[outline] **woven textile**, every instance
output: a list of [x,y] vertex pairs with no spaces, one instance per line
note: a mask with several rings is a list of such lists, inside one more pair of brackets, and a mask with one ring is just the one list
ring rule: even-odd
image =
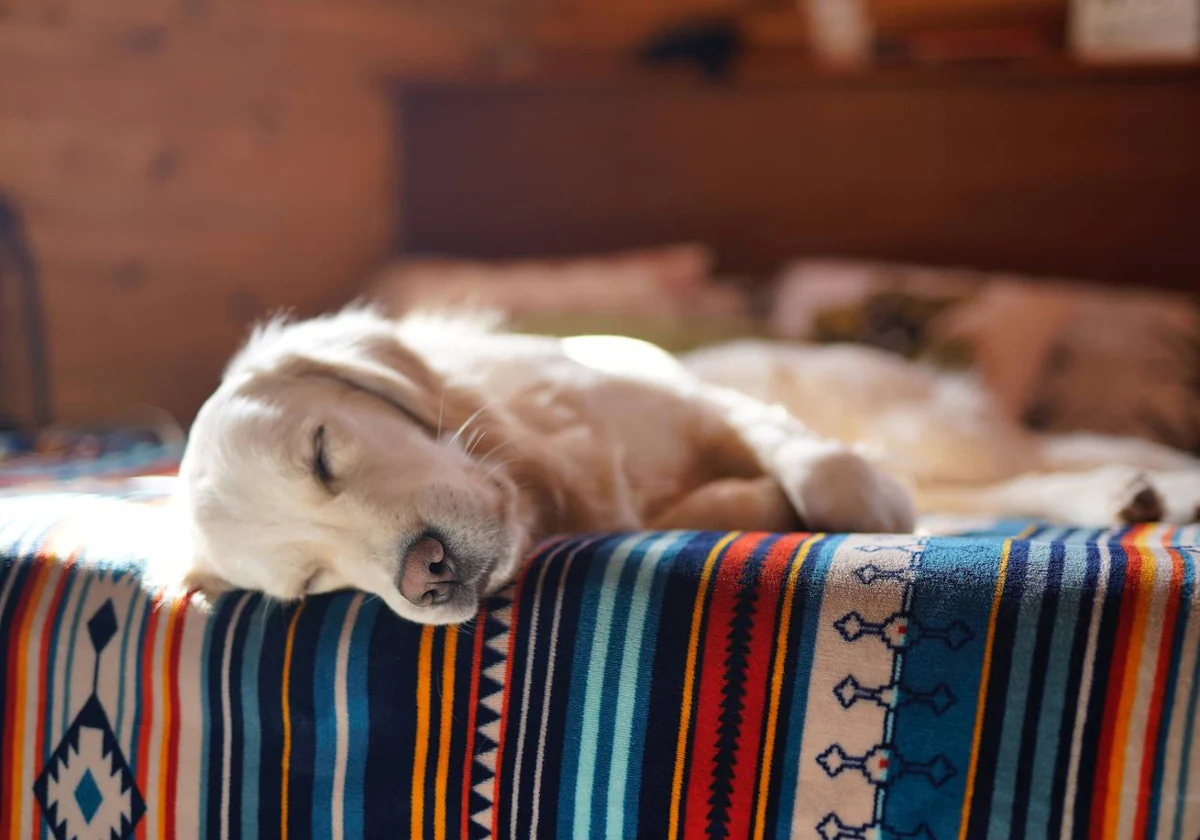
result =
[[886,839],[984,837],[1156,837],[1194,840],[1200,833],[1200,599],[1196,591],[1200,529],[1144,526],[1118,532],[1073,532],[1002,523],[965,537],[917,537],[656,533],[563,539],[540,547],[515,586],[466,627],[428,628],[404,622],[361,593],[339,593],[284,607],[252,594],[231,594],[210,615],[144,591],[137,573],[163,511],[134,501],[59,495],[0,500],[0,838],[427,838],[538,837]]

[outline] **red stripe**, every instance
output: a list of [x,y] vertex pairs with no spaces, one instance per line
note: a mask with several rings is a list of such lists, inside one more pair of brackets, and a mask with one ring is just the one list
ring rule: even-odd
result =
[[[1145,837],[1148,826],[1149,809],[1153,771],[1156,764],[1163,706],[1165,702],[1166,680],[1170,667],[1175,628],[1181,601],[1183,573],[1183,558],[1177,549],[1167,548],[1172,564],[1172,569],[1167,600],[1164,608],[1162,633],[1159,643],[1159,652],[1143,748],[1138,804],[1135,820],[1135,837]],[[1164,547],[1173,535],[1175,529],[1168,529],[1163,537]]]
[[[38,720],[34,729],[35,745],[34,755],[39,762],[46,759],[44,736],[45,726],[45,715],[53,713],[48,707],[46,691],[55,675],[45,672],[49,657],[50,639],[49,624],[43,629],[38,666],[39,676]],[[66,585],[77,557],[73,553],[63,566],[62,573],[59,578],[47,614],[48,618],[59,614]],[[37,838],[41,836],[41,822],[35,818],[32,837]]]
[[[149,745],[154,719],[154,679],[153,664],[159,612],[162,603],[160,595],[154,595],[146,614],[147,630],[144,645],[141,654],[142,684],[140,707],[142,713],[138,729],[134,736],[137,740],[137,776],[138,788],[145,793],[149,809],[148,764]],[[136,837],[140,840],[145,840],[149,819],[141,819],[136,829]]]
[[[687,784],[685,824],[681,827],[684,838],[708,838],[707,823],[717,744],[717,733],[725,683],[724,667],[701,668],[692,743],[692,756]],[[723,662],[741,578],[747,560],[766,536],[762,534],[748,534],[735,539],[726,549],[715,569],[712,595],[707,611],[703,653],[697,664]]]
[[[17,599],[11,626],[14,638],[20,638],[23,631],[24,620],[34,593],[39,589],[50,565],[40,550],[26,580],[22,583],[20,592],[15,594]],[[5,692],[6,731],[17,730],[13,718],[17,710],[18,697],[16,687],[19,681],[18,664],[22,654],[17,646],[9,644]],[[20,731],[15,737],[7,739],[9,748],[0,763],[0,801],[8,801],[12,780],[11,773],[18,770],[20,751],[19,744]],[[12,822],[16,808],[0,808],[0,836],[15,836]]]
[[467,738],[463,774],[462,809],[461,813],[460,834],[463,838],[469,838],[470,796],[472,788],[472,772],[474,760],[475,738],[480,679],[482,663],[482,654],[487,615],[485,606],[476,617],[471,676],[470,693],[468,712]]
[[167,790],[166,802],[162,804],[165,810],[166,829],[165,834],[166,840],[174,840],[176,832],[176,807],[178,779],[178,761],[180,732],[179,667],[183,633],[187,616],[189,599],[185,598],[171,607],[177,611],[172,620],[168,652],[168,688],[171,710],[166,754]]
[[767,690],[769,686],[777,616],[780,603],[780,596],[791,561],[803,536],[794,534],[779,539],[771,548],[761,567],[756,588],[758,597],[750,643],[743,700],[742,735],[736,756],[730,810],[729,837],[750,837],[758,775],[757,771],[767,713]]
[[1142,565],[1141,553],[1133,542],[1139,529],[1135,528],[1129,531],[1120,542],[1126,559],[1124,583],[1118,617],[1118,624],[1111,656],[1112,667],[1108,676],[1100,737],[1093,774],[1093,793],[1089,831],[1091,837],[1103,837],[1109,793],[1109,774],[1111,770],[1116,728],[1118,724],[1119,708],[1126,670]]

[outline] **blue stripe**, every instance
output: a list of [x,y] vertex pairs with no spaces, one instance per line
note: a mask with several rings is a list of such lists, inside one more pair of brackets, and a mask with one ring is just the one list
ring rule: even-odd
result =
[[[636,738],[634,732],[636,712],[645,708],[649,691],[648,656],[652,656],[657,629],[656,603],[653,599],[658,563],[666,553],[687,539],[689,535],[674,533],[664,535],[653,542],[638,563],[627,612],[629,617],[623,641],[612,735],[612,768],[607,789],[607,837],[620,838],[627,832],[636,837],[637,795],[640,779],[640,749],[635,748],[644,741],[644,729],[638,728]],[[632,804],[626,801],[631,792],[630,779],[632,774]],[[635,763],[634,774],[629,772]]]
[[245,653],[239,678],[243,724],[243,751],[239,758],[245,771],[242,776],[241,815],[232,815],[230,820],[240,816],[242,839],[259,837],[259,773],[262,737],[259,698],[259,674],[264,632],[267,624],[269,607],[264,599],[260,597],[257,602],[246,607],[248,627],[246,636]]
[[[597,613],[601,596],[604,591],[603,583],[611,563],[603,562],[612,549],[613,542],[606,541],[592,549],[592,562],[582,586],[580,602],[579,625],[580,631],[574,645],[564,732],[582,733],[588,681],[592,665],[593,638],[597,627]],[[560,779],[560,789],[557,810],[557,836],[568,837],[574,835],[575,813],[579,785],[589,793],[592,789],[592,778],[581,778],[581,737],[565,738]],[[637,541],[626,536],[612,538],[619,545]]]
[[[71,692],[70,688],[72,673],[74,665],[74,655],[77,638],[79,634],[79,627],[81,616],[94,576],[86,573],[79,597],[77,602],[68,643],[65,667],[64,692],[62,714],[62,731],[66,731],[70,722],[71,710],[70,706]],[[80,559],[82,563],[82,554]]]
[[[200,697],[203,710],[201,724],[202,728],[199,782],[199,840],[206,840],[211,816],[208,812],[210,807],[209,777],[213,746],[210,742],[212,735],[212,721],[214,716],[224,714],[219,706],[215,709],[209,707],[212,663],[210,658],[214,632],[219,625],[213,614],[209,616],[205,623],[204,636],[200,661]],[[232,632],[232,627],[228,627],[226,632]],[[220,826],[218,833],[223,830],[225,826]],[[223,657],[218,662],[223,665]],[[227,688],[222,686],[222,692]]]
[[1014,637],[1004,644],[1011,650],[1009,675],[992,789],[992,804],[989,822],[991,835],[1004,837],[1011,832],[1022,737],[1031,683],[1031,669],[1038,639],[1038,628],[1043,599],[1045,594],[1052,542],[1027,543],[1025,579],[1016,618]]
[[[617,596],[627,590],[635,572],[629,556],[644,548],[645,536],[637,535],[626,539],[614,550],[605,563],[605,573],[598,600],[585,691],[580,737],[579,765],[576,772],[574,836],[581,839],[593,836],[592,815],[601,791],[607,792],[608,772],[611,763],[607,754],[604,761],[599,761],[600,743],[604,738],[606,748],[611,748],[611,731],[602,731],[601,706],[606,706],[605,685],[617,679],[615,657],[609,655],[613,638],[621,636],[628,617],[628,611],[616,611]],[[602,824],[608,815],[602,812],[599,818]],[[605,833],[600,826],[597,830],[598,837]]]
[[800,575],[808,581],[796,598],[800,621],[796,670],[786,731],[787,735],[783,751],[783,773],[779,790],[782,804],[779,810],[776,827],[776,840],[790,840],[794,835],[792,829],[792,803],[797,793],[797,783],[813,661],[819,628],[820,614],[828,571],[845,537],[838,535],[822,541],[812,547],[805,563],[809,567],[810,575]]
[[134,666],[136,670],[135,695],[132,702],[133,714],[129,752],[127,759],[136,777],[138,758],[138,746],[141,731],[143,676],[142,659],[148,655],[145,649],[145,641],[147,626],[152,614],[149,604],[143,611],[139,623],[138,638],[136,647],[137,655],[134,662]]
[[317,644],[313,678],[315,723],[314,733],[315,739],[312,815],[312,837],[317,838],[331,838],[333,834],[332,818],[333,770],[336,761],[337,729],[336,706],[337,679],[336,670],[338,645],[348,609],[354,598],[361,596],[342,593],[333,598],[323,616]]
[[349,736],[346,779],[344,791],[343,834],[345,840],[362,840],[364,833],[364,795],[370,728],[370,721],[367,679],[371,638],[382,602],[377,598],[367,598],[361,606],[352,631],[349,648],[347,668],[348,731]]
[[[1200,649],[1198,649],[1192,667],[1190,696],[1187,718],[1184,729],[1180,771],[1176,795],[1176,804],[1172,836],[1176,840],[1182,840],[1182,823],[1184,812],[1190,797],[1189,778],[1189,766],[1191,759],[1191,751],[1195,745],[1197,712],[1200,705]],[[1191,560],[1184,584],[1184,591],[1180,615],[1191,612],[1197,622],[1200,622],[1200,612],[1182,609],[1182,605],[1191,603],[1197,582],[1197,557],[1189,551],[1185,553]]]
[[[1068,703],[1075,703],[1077,699],[1068,695],[1072,653],[1082,601],[1082,594],[1086,588],[1088,547],[1081,544],[1069,544],[1063,547],[1064,557],[1058,603],[1054,618],[1047,669],[1044,679],[1044,690],[1037,730],[1037,740],[1032,765],[1031,798],[1048,800],[1054,787],[1061,732]],[[1035,811],[1032,807],[1025,826],[1027,840],[1048,840],[1058,830],[1050,831],[1050,809],[1046,808],[1041,821],[1034,818]]]
[[[650,705],[648,701],[651,693],[653,678],[653,665],[663,604],[663,597],[668,571],[658,567],[655,572],[649,597],[649,606],[645,618],[645,632],[638,669],[637,702],[634,707],[628,777],[633,783],[627,787],[629,800],[626,807],[624,821],[624,831],[627,836],[637,837],[638,829],[643,759]],[[675,546],[673,551],[677,552],[698,535],[693,532],[685,535],[685,541]]]
[[128,645],[131,627],[138,604],[145,602],[145,595],[138,582],[132,581],[128,587],[130,592],[129,605],[121,633],[120,652],[118,674],[120,675],[116,714],[114,728],[119,740],[124,716],[126,675],[127,669]]

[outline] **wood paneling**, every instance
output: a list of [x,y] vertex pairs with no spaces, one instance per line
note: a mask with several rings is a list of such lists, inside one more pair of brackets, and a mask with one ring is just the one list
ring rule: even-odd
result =
[[[117,0],[107,3],[11,1],[0,21],[0,187],[19,203],[43,271],[56,413],[62,421],[98,419],[134,404],[157,404],[187,423],[253,320],[282,307],[309,314],[345,301],[394,246],[397,181],[391,101],[380,79],[384,73],[439,72],[475,65],[479,51],[499,32],[495,18],[463,4],[234,2],[199,0]],[[26,408],[10,371],[0,398],[0,411]]]
[[951,73],[881,73],[780,84],[745,84],[713,88],[676,84],[428,86],[404,96],[404,243],[412,251],[502,256],[615,248],[666,240],[699,239],[713,243],[726,270],[764,272],[795,255],[845,255],[1079,276],[1119,282],[1195,288],[1200,280],[1200,153],[1200,73],[1187,69],[1134,73],[1062,70],[1012,72],[998,69]]

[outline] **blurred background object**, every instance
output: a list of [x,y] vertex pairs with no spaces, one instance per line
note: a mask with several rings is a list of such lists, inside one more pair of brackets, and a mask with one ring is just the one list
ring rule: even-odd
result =
[[[1074,423],[1092,415],[1036,396],[1076,388],[1043,376],[1046,361],[1121,355],[1092,339],[1126,332],[1133,303],[1069,304],[1038,276],[1096,281],[1109,288],[1195,291],[1200,281],[1200,62],[1194,1],[1147,0],[1123,18],[1099,0],[581,0],[263,0],[251,4],[229,0],[8,0],[0,6],[0,190],[11,196],[39,274],[46,333],[47,398],[60,424],[103,424],[135,405],[153,405],[186,426],[252,321],[284,308],[308,316],[373,290],[397,308],[419,299],[470,300],[510,310],[520,326],[552,332],[626,331],[679,348],[733,336],[775,334],[794,273],[820,270],[825,288],[860,289],[861,266],[919,266],[1021,275],[1030,295],[1010,331],[1072,331],[1073,339],[1039,339],[1048,348],[1021,375],[992,373],[1019,415],[1040,423]],[[0,412],[26,431],[46,421],[29,397],[30,359],[20,351],[32,322],[8,282],[0,302]],[[951,303],[893,291],[870,293],[867,319],[904,353],[923,340],[910,322],[942,313]],[[1171,323],[1171,364],[1193,352],[1192,328]],[[1189,402],[1183,398],[1157,422],[1159,437],[1184,426]],[[990,300],[982,318],[1013,303],[973,290],[970,300]],[[1150,351],[1126,360],[1131,370],[1160,365]],[[1156,333],[1159,315],[1145,315],[1136,330]]]

